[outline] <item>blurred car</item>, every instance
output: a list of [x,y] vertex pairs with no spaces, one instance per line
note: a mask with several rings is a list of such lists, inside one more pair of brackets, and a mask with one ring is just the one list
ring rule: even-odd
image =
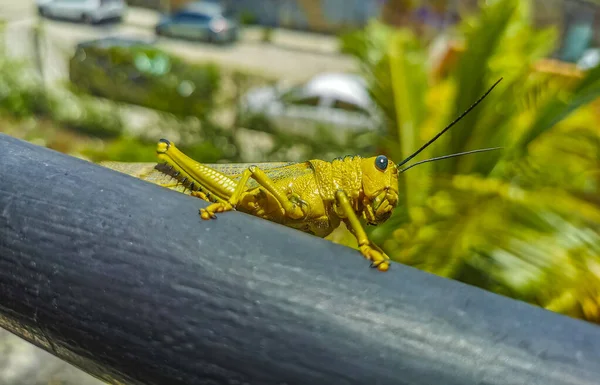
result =
[[220,73],[217,67],[211,64],[190,64],[153,46],[153,42],[139,39],[123,37],[109,37],[79,43],[73,56],[69,62],[69,77],[72,84],[77,91],[113,100],[137,105],[171,113],[176,115],[201,117],[210,110],[220,85]]
[[584,70],[588,70],[600,65],[600,48],[592,48],[585,51],[577,63],[577,68]]
[[155,27],[156,34],[165,36],[176,37],[217,43],[232,42],[238,40],[239,30],[239,25],[232,13],[219,4],[213,3],[195,2],[189,4],[170,16],[163,17]]
[[125,14],[127,6],[124,0],[37,0],[38,13],[43,16],[84,22],[90,24],[110,20],[121,20]]
[[[313,77],[305,83],[289,87],[275,86],[255,88],[247,92],[242,101],[242,109],[245,119],[261,122],[265,126],[266,131],[275,130],[313,137],[318,134],[320,128],[335,130],[331,133],[344,141],[348,136],[365,132],[376,131],[381,127],[381,116],[369,94],[365,80],[358,75],[343,73],[324,73]],[[249,127],[257,130],[261,127]]]

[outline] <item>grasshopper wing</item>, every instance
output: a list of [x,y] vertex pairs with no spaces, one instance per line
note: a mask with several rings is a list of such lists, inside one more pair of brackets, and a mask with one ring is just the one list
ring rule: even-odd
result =
[[[305,174],[314,172],[309,162],[267,162],[263,163],[242,163],[220,164],[204,164],[226,175],[235,181],[239,181],[243,172],[251,166],[256,166],[262,170],[270,179],[276,182],[282,181],[288,179],[293,179]],[[258,183],[251,178],[247,183],[248,188],[253,188],[258,187]]]
[[[264,163],[227,163],[205,164],[204,165],[224,174],[234,181],[239,181],[243,172],[254,164],[267,174],[268,177],[274,181],[282,181],[288,179],[293,179],[305,174],[314,172],[309,162],[268,162]],[[100,165],[125,174],[177,191],[184,193],[189,194],[190,190],[183,185],[169,174],[156,168],[157,163],[147,162],[123,162],[105,161],[99,163]],[[253,188],[258,187],[258,183],[254,180],[250,179],[247,184],[248,188]]]
[[108,168],[134,177],[152,183],[177,191],[188,194],[191,192],[187,189],[173,177],[162,172],[157,169],[156,168],[157,163],[149,162],[126,162],[104,161],[99,163],[100,165]]

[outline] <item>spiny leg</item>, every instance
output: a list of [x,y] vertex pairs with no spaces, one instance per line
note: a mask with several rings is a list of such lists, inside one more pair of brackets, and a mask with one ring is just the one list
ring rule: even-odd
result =
[[346,217],[343,220],[350,232],[356,237],[360,250],[364,257],[371,261],[372,261],[371,266],[376,268],[381,271],[387,271],[389,268],[390,260],[383,250],[369,240],[366,233],[363,228],[358,217],[352,208],[350,201],[345,192],[339,189],[336,193],[336,201],[338,206]]
[[165,139],[161,139],[157,146],[157,156],[166,163],[156,168],[164,173],[175,177],[180,184],[189,189],[192,196],[195,196],[212,203],[217,202],[226,202],[234,191],[237,183],[228,176],[203,164],[197,162],[190,158],[179,150],[173,143]]
[[291,201],[261,169],[256,166],[251,166],[244,171],[236,187],[234,192],[226,202],[220,202],[212,204],[205,209],[201,209],[200,212],[203,219],[215,218],[215,213],[229,211],[234,209],[239,201],[242,195],[246,190],[246,185],[250,177],[254,179],[271,194],[272,194],[282,207],[286,215],[293,219],[298,219],[306,216],[306,214],[300,205]]

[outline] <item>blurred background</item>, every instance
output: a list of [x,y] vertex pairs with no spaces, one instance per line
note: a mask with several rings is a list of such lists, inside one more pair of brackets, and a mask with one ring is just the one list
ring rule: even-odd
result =
[[[400,175],[400,205],[386,225],[368,229],[371,236],[395,261],[592,323],[600,322],[600,0],[452,0],[438,1],[380,0],[0,0],[0,131],[90,161],[155,161],[155,142],[165,136],[199,162],[223,162],[325,159],[351,154],[370,156],[383,153],[399,162],[456,117],[501,77],[505,78],[490,96],[418,159],[485,147],[504,146],[504,150],[425,164]],[[8,385],[67,384],[101,384],[95,379],[5,332],[0,331],[0,383]],[[357,247],[349,233],[341,228],[329,237],[333,241]]]

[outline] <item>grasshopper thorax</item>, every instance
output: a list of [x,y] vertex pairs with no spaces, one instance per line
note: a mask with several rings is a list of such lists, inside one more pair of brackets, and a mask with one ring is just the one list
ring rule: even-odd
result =
[[362,179],[362,215],[369,225],[376,225],[385,222],[391,215],[398,202],[398,170],[394,162],[389,161],[387,157],[382,154],[376,157],[364,158],[361,161]]

